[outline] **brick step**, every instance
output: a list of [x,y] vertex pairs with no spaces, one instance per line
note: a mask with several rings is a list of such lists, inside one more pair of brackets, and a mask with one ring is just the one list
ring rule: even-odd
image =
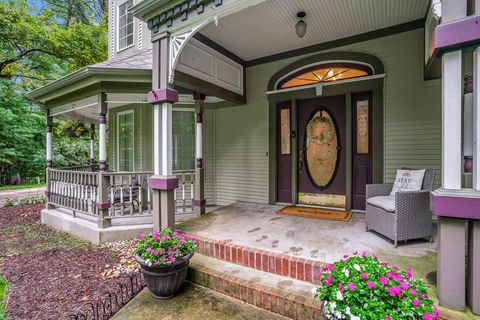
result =
[[319,261],[296,257],[288,255],[240,245],[225,241],[214,240],[201,237],[194,235],[197,240],[197,253],[243,266],[270,273],[319,285],[320,281],[321,268],[327,264]]
[[191,260],[187,279],[192,282],[219,292],[233,298],[286,317],[292,319],[325,319],[322,312],[322,304],[319,300],[314,300],[311,291],[312,285],[306,282],[294,279],[290,279],[279,275],[252,269],[252,268],[224,261],[196,253]]

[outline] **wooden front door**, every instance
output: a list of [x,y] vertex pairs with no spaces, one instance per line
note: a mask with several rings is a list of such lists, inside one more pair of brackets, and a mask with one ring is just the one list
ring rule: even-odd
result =
[[279,104],[277,108],[277,183],[277,202],[286,203],[292,203],[292,166],[291,133],[291,107],[290,102],[287,103]]
[[298,200],[299,204],[339,207],[345,208],[346,204],[346,173],[345,128],[346,124],[345,103],[345,96],[324,97],[299,101],[298,108]]
[[365,210],[366,192],[366,185],[372,183],[373,179],[373,169],[372,118],[373,113],[372,96],[372,92],[361,93],[353,94],[352,99],[353,106],[352,119],[353,126],[352,161],[353,172],[352,177],[352,209]]

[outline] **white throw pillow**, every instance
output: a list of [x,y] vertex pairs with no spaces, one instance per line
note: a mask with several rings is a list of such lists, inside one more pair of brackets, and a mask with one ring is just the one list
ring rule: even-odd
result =
[[395,181],[390,195],[395,195],[396,192],[401,191],[417,191],[422,189],[423,182],[425,173],[425,169],[421,170],[397,170]]

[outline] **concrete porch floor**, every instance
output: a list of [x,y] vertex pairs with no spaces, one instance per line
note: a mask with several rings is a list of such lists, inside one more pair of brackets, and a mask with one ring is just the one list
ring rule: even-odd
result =
[[[354,213],[350,222],[341,222],[291,216],[275,213],[284,206],[246,203],[236,203],[215,210],[201,217],[180,223],[179,227],[183,230],[202,237],[219,240],[275,252],[326,262],[333,262],[340,259],[346,254],[351,254],[355,249],[360,252],[364,250],[371,253],[410,257],[418,257],[428,255],[436,250],[436,243],[431,244],[425,240],[413,240],[394,248],[392,241],[372,231],[366,233],[364,214]],[[436,226],[434,222],[434,234],[436,234]]]
[[[436,300],[436,224],[434,221],[434,242],[430,243],[426,240],[413,240],[406,243],[400,243],[399,248],[394,248],[392,241],[372,231],[365,232],[365,214],[355,213],[350,222],[342,222],[282,215],[275,212],[284,206],[272,205],[266,205],[240,202],[217,209],[200,217],[178,223],[177,227],[194,235],[205,238],[229,242],[240,245],[324,262],[333,262],[354,251],[374,253],[382,260],[397,265],[401,268],[411,267],[415,277],[426,281],[431,299]],[[469,312],[462,312],[441,308],[441,314],[449,319],[480,319]]]

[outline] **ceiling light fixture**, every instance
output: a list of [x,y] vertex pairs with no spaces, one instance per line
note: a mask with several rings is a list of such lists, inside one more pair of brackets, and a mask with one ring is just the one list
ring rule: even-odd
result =
[[302,38],[306,33],[307,27],[307,23],[303,21],[303,19],[306,15],[306,13],[302,11],[297,13],[297,17],[300,19],[295,26],[296,33],[299,38]]

